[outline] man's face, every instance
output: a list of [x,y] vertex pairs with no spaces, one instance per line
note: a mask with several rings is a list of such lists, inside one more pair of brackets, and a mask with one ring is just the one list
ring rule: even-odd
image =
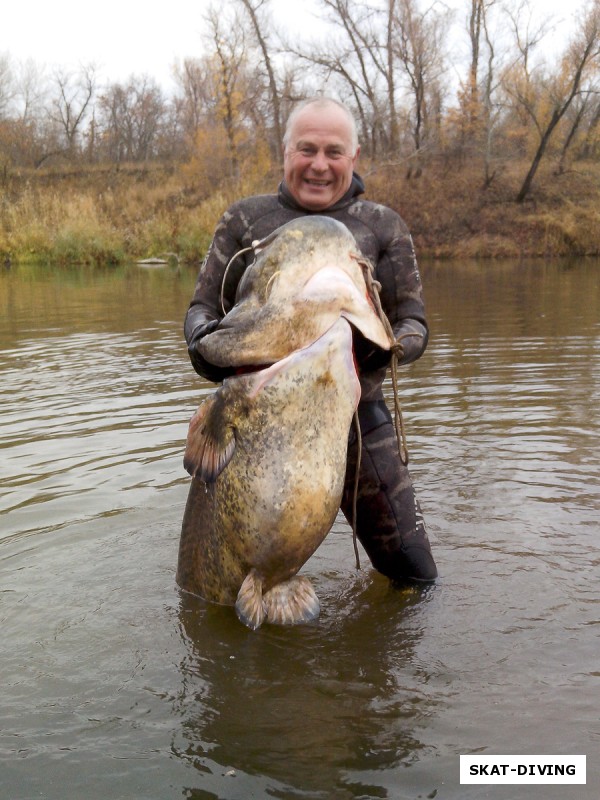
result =
[[360,147],[353,153],[351,126],[343,110],[335,106],[318,107],[308,106],[299,113],[292,126],[288,144],[284,152],[284,176],[288,189],[299,204],[310,211],[322,211],[332,206],[346,193],[351,183],[353,170],[358,158]]

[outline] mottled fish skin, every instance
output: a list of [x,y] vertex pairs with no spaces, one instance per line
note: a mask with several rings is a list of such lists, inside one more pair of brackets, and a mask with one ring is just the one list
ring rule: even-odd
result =
[[205,337],[198,347],[202,355],[209,363],[227,367],[270,364],[315,341],[341,316],[347,319],[364,337],[383,349],[389,349],[393,342],[374,310],[359,262],[360,256],[354,237],[343,224],[329,217],[315,215],[295,220],[281,227],[270,237],[268,246],[257,250],[256,260],[248,267],[238,287],[235,305],[224,318],[215,332]]
[[205,481],[201,475],[192,479],[181,535],[177,581],[182,588],[213,602],[235,605],[241,585],[252,570],[260,577],[262,593],[293,577],[325,538],[337,514],[343,489],[348,432],[360,392],[352,355],[352,336],[350,325],[341,318],[325,335],[308,348],[295,353],[266,370],[225,380],[223,385],[208,401],[207,426],[192,428],[186,452],[197,453],[196,438],[230,427],[236,440],[233,454],[214,480]]

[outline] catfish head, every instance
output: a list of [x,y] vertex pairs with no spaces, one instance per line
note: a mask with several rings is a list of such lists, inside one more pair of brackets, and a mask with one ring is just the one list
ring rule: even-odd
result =
[[387,351],[393,343],[376,310],[371,287],[367,287],[360,263],[362,259],[354,238],[346,226],[334,219],[317,215],[292,220],[255,247],[256,258],[246,271],[238,287],[235,305],[222,320],[217,330],[203,339],[198,348],[205,359],[218,366],[237,367],[272,364],[296,350],[307,347],[331,328],[340,317],[345,318],[370,342]]

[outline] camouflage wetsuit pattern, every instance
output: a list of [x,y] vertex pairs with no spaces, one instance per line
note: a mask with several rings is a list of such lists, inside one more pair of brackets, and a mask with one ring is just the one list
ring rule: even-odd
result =
[[[382,385],[388,365],[380,353],[359,353],[361,396],[359,411],[362,435],[362,451],[357,508],[357,535],[376,569],[396,581],[411,579],[433,581],[437,573],[422,517],[408,471],[399,458],[395,430],[383,398]],[[387,207],[360,199],[364,186],[359,176],[354,174],[351,188],[337,204],[318,214],[332,217],[345,224],[354,236],[361,252],[374,266],[376,279],[381,285],[381,303],[396,337],[409,331],[421,334],[403,340],[404,353],[403,364],[416,360],[426,348],[428,333],[419,272],[409,231],[400,216]],[[229,373],[205,362],[194,347],[222,319],[221,295],[224,272],[233,256],[292,220],[311,213],[300,207],[282,183],[277,194],[256,196],[240,200],[229,208],[221,218],[199,274],[193,298],[186,316],[184,329],[192,363],[198,373],[216,383]],[[225,312],[233,306],[238,282],[253,257],[251,250],[231,263],[223,289]],[[347,474],[342,506],[346,518],[351,522],[357,448],[356,435],[350,435]]]

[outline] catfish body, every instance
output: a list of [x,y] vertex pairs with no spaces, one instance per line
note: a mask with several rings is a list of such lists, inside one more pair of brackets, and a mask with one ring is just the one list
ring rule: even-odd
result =
[[[344,482],[348,430],[361,393],[352,356],[352,335],[349,323],[341,318],[313,344],[260,371],[227,379],[219,390],[202,404],[190,426],[185,459],[187,469],[194,474],[183,519],[177,579],[181,587],[210,601],[237,606],[238,616],[251,627],[258,627],[265,617],[275,622],[298,622],[313,618],[319,610],[317,598],[303,580],[285,586],[320,545],[330,529],[339,508]],[[240,591],[249,575],[248,585],[255,587],[246,601],[240,600]],[[272,600],[284,610],[270,609],[270,591],[279,585]],[[289,596],[283,603],[282,593]]]

